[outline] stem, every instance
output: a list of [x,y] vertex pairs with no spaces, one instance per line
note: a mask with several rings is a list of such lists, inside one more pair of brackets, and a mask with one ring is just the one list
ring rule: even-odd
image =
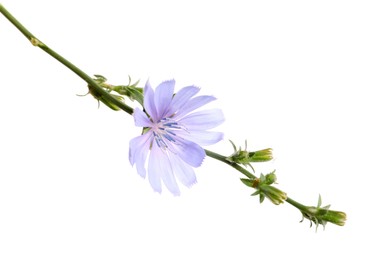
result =
[[227,160],[225,156],[218,154],[209,150],[205,149],[206,155],[217,160],[218,160],[231,166],[242,173],[246,176],[251,179],[257,179],[257,177],[236,163],[232,163]]
[[[258,179],[258,178],[248,171],[236,163],[232,163],[227,160],[225,156],[218,154],[209,150],[205,149],[206,155],[212,158],[222,162],[231,166],[242,173],[246,176],[251,179]],[[285,201],[300,210],[305,210],[307,207],[303,205],[288,197],[287,198]]]
[[284,200],[293,206],[300,210],[305,210],[307,207],[302,204],[299,203],[292,199],[288,197],[286,198],[288,199]]
[[114,97],[108,93],[101,87],[88,75],[73,64],[60,55],[43,43],[23,26],[18,20],[14,17],[0,4],[0,12],[31,42],[34,46],[38,47],[47,53],[65,66],[76,74],[81,78],[88,83],[89,87],[99,96],[101,96],[107,101],[115,105],[129,114],[133,114],[133,109],[129,106]]

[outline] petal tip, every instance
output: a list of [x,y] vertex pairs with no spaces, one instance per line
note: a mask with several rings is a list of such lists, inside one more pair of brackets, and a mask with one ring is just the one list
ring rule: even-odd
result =
[[159,194],[160,196],[162,192],[162,190],[160,189],[158,190],[154,188],[153,189],[154,192]]
[[180,191],[176,192],[172,192],[172,193],[174,197],[179,197],[180,195]]
[[185,186],[189,188],[190,188],[196,184],[197,184],[197,180],[195,179],[193,180],[189,183],[185,183]]

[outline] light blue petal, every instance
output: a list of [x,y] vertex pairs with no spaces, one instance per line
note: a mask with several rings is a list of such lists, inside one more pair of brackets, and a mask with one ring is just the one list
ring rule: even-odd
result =
[[199,96],[192,99],[187,102],[178,112],[174,118],[177,119],[179,119],[191,112],[201,107],[206,104],[215,100],[216,100],[216,98],[212,96],[202,95],[204,96]]
[[137,153],[141,150],[142,146],[145,144],[149,137],[148,133],[144,134],[146,135],[141,135],[134,138],[130,140],[129,147],[129,159],[132,166],[136,163],[136,157]]
[[223,138],[223,133],[219,132],[207,131],[187,131],[189,132],[183,131],[179,131],[176,135],[185,139],[193,142],[196,143],[201,146],[210,145],[214,144],[222,140]]
[[192,167],[183,161],[176,155],[172,153],[169,153],[169,158],[172,163],[173,167],[173,171],[178,180],[184,185],[188,187],[190,187],[196,183],[197,181],[195,173]]
[[224,117],[222,111],[219,109],[213,109],[209,110],[206,110],[195,112],[186,116],[177,122],[182,125],[184,125],[189,131],[198,130],[196,131],[207,130],[213,128],[223,123],[224,121]]
[[178,196],[180,195],[180,191],[174,174],[172,166],[174,162],[170,161],[170,160],[167,153],[166,157],[160,160],[161,170],[161,178],[163,182],[168,189],[173,195]]
[[175,94],[173,98],[168,112],[168,116],[170,116],[176,112],[184,106],[193,96],[197,94],[200,90],[198,87],[193,86],[189,86],[181,89]]
[[144,135],[139,136],[131,140],[129,146],[129,159],[132,166],[136,164],[137,171],[140,176],[144,178],[145,178],[146,174],[145,165],[146,160],[150,145],[150,141],[151,133],[149,132]]
[[165,185],[172,194],[176,196],[180,195],[180,191],[174,175],[171,163],[173,163],[169,159],[167,152],[163,150],[156,145],[153,145],[150,155],[149,160],[148,171],[149,181],[154,190],[161,193],[161,178]]
[[149,81],[147,81],[147,82],[144,89],[144,106],[145,110],[150,116],[153,120],[155,122],[158,120],[156,106],[155,108],[154,97],[154,92],[150,85]]
[[205,158],[206,154],[203,148],[197,144],[177,137],[175,137],[177,145],[173,145],[172,148],[179,157],[185,162],[191,166],[195,167],[199,167],[202,163],[204,158]]
[[160,84],[156,89],[154,95],[154,102],[157,110],[158,120],[162,119],[165,115],[168,110],[170,103],[171,103],[174,92],[175,82],[174,80],[168,80],[170,81],[165,81]]
[[133,115],[134,117],[135,125],[139,127],[150,127],[153,125],[147,116],[141,109],[137,108],[134,111]]
[[159,193],[161,193],[162,192],[161,177],[160,178],[161,173],[159,170],[159,163],[160,159],[163,159],[163,155],[161,153],[162,151],[154,144],[152,147],[149,157],[148,168],[148,176],[149,182],[154,190],[155,191]]

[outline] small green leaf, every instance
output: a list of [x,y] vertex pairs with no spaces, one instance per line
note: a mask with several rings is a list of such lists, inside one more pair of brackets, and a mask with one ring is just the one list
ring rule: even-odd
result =
[[320,207],[322,203],[321,195],[319,194],[317,206],[317,208],[321,208]]
[[96,81],[100,82],[101,83],[108,81],[106,80],[108,79],[103,76],[99,74],[95,74],[94,76],[96,77]]
[[240,179],[246,186],[251,187],[253,187],[254,183],[254,180],[242,178]]
[[260,202],[261,204],[264,200],[265,199],[265,195],[262,193],[260,193]]
[[234,151],[234,153],[237,152],[237,149],[233,141],[231,140],[228,141],[232,144]]

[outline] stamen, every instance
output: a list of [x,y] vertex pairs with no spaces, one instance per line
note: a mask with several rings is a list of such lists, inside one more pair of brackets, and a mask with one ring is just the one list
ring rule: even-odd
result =
[[176,142],[175,141],[170,135],[166,134],[162,135],[167,139],[172,142]]
[[164,149],[168,148],[168,147],[165,142],[160,135],[159,135],[155,132],[153,132],[153,134],[154,136],[158,147]]
[[168,129],[165,129],[166,132],[175,136],[176,136],[176,134]]
[[154,132],[153,130],[154,139],[155,139],[158,146],[160,148],[164,150],[169,149],[169,151],[171,151],[172,145],[168,145],[169,143],[167,142],[170,142],[177,145],[180,145],[174,137],[177,136],[177,131],[183,130],[187,132],[187,128],[183,126],[178,124],[179,123],[173,120],[174,119],[167,117],[165,117],[163,118],[157,122],[157,128]]

